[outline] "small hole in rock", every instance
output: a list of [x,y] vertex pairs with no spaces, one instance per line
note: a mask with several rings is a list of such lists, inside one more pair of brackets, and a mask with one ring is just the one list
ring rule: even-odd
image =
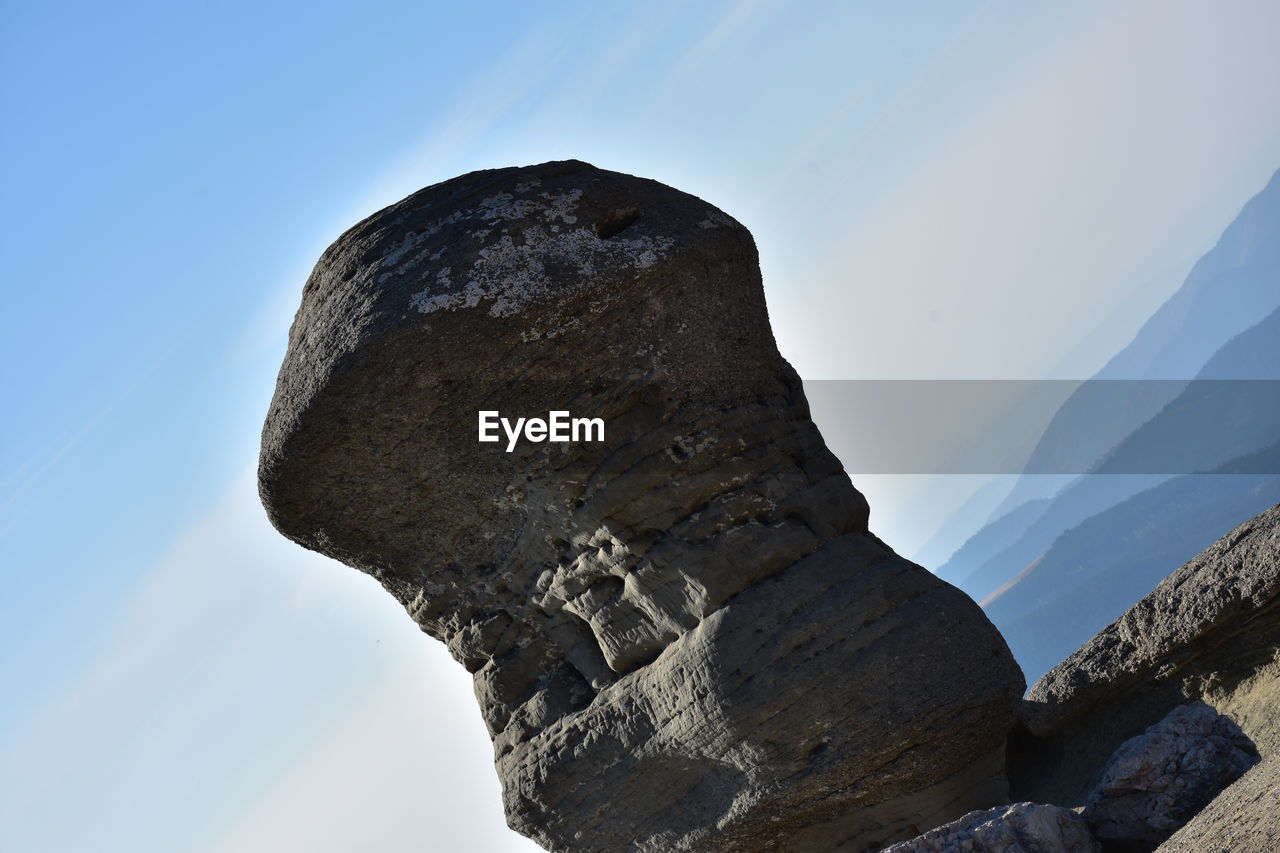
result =
[[602,218],[595,225],[595,232],[600,238],[607,239],[615,236],[635,222],[639,214],[635,208],[621,208],[613,211]]

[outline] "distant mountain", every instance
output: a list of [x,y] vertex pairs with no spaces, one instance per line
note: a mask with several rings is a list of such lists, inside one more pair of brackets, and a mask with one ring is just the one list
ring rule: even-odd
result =
[[[1280,170],[1257,196],[1247,203],[1213,249],[1197,262],[1178,291],[1154,314],[1125,348],[1098,373],[1097,379],[1280,378],[1280,364],[1272,358],[1263,332],[1244,343],[1231,343],[1249,329],[1272,321],[1280,304]],[[1004,513],[976,533],[936,570],[980,601],[1024,570],[1067,529],[1168,478],[1152,476],[1079,477],[1047,501],[1037,492],[1034,478],[1024,476],[1004,502]],[[1025,467],[1029,471],[1090,471],[1110,458],[1111,470],[1121,470],[1115,454],[1127,438],[1177,399],[1186,387],[1178,381],[1145,384],[1094,382],[1084,383],[1053,418]],[[1219,454],[1218,461],[1261,446],[1263,436],[1253,434]]]
[[1008,641],[1030,684],[1148,593],[1160,581],[1232,527],[1280,501],[1280,475],[1228,474],[1232,471],[1280,470],[1280,443],[1260,452],[1234,461],[1218,470],[1222,473],[1179,476],[1124,501],[1062,534],[1031,568],[984,608]]
[[982,596],[1000,584],[1005,578],[998,575],[990,579],[976,579],[972,573],[957,577],[950,576],[948,572],[953,566],[986,566],[1042,516],[1052,503],[1049,499],[1037,499],[1025,502],[994,521],[984,526],[963,544],[959,550],[936,573],[950,583],[961,585],[980,601],[981,595],[975,595],[974,590],[982,588]]
[[[1230,341],[1212,357],[1196,377],[1203,380],[1274,380],[1280,376],[1280,309],[1276,309],[1256,326]],[[1277,268],[1276,286],[1280,289],[1280,268]]]
[[[1244,470],[1265,475],[1280,471],[1275,456],[1258,455],[1258,448],[1268,448],[1280,435],[1280,399],[1275,382],[1258,380],[1263,376],[1280,377],[1280,309],[1221,348],[1184,392],[1109,453],[1090,475],[1079,478],[1043,508],[1038,501],[1027,504],[975,535],[966,546],[976,548],[992,539],[998,544],[1008,537],[1002,527],[1015,523],[1025,507],[1037,515],[1006,548],[984,559],[979,570],[961,581],[961,588],[1006,621],[1019,617],[1064,591],[1059,586],[1074,583],[1071,574],[1053,574],[1063,547],[1081,561],[1087,545],[1072,529],[1104,530],[1145,529],[1149,521],[1133,516],[1133,500],[1157,492],[1187,508],[1195,506],[1196,497],[1213,504],[1181,521],[1175,536],[1163,538],[1161,544],[1185,542],[1195,552],[1221,535],[1222,530],[1259,511],[1248,497],[1232,498],[1238,485],[1227,483],[1213,489],[1189,484],[1186,478],[1168,493],[1158,489],[1168,476],[1113,473],[1132,471],[1172,461],[1186,472],[1219,470],[1230,461],[1239,471],[1242,458],[1265,467]],[[1114,552],[1114,535],[1092,540],[1093,560],[1108,560]],[[1238,372],[1249,375],[1243,380],[1209,379]],[[1111,593],[1125,585],[1119,580],[1106,578]],[[1050,615],[1040,615],[1045,627],[1054,623]],[[1030,601],[1025,598],[1029,589],[1041,598]],[[1235,519],[1230,512],[1248,513]]]
[[1250,200],[1223,234],[1216,246],[1195,264],[1181,288],[1155,312],[1128,346],[1116,355],[1096,376],[1101,379],[1188,379],[1198,374],[1209,358],[1227,342],[1280,305],[1280,170],[1276,171],[1262,192]]
[[[1280,378],[1280,309],[1221,347],[1181,395],[1117,446],[1095,470],[1063,493],[1011,548],[986,563],[1005,572],[1007,580],[982,602],[990,618],[999,626],[1031,682],[1147,593],[1158,581],[1233,526],[1280,501],[1280,399],[1274,379]],[[1170,460],[1185,451],[1187,469],[1215,472],[1178,476],[1119,502],[1069,527],[1044,550],[1035,551],[1047,533],[1044,519],[1053,519],[1054,527],[1100,498],[1117,481],[1130,485],[1142,478],[1104,473],[1139,468],[1146,459]],[[972,588],[995,583],[992,576],[969,580]]]
[[[1022,506],[983,529],[971,539],[971,543],[982,543],[995,551],[959,581],[960,587],[981,603],[994,591],[1022,571],[1043,554],[1062,533],[1101,511],[1168,479],[1165,475],[1109,475],[1105,476],[1081,476],[1050,500],[1026,504],[1035,508],[1025,514],[1030,523],[1022,524],[1024,513]],[[964,548],[957,554],[963,556]]]
[[1197,378],[1155,416],[1120,442],[1095,469],[1096,474],[1155,469],[1172,462],[1181,472],[1203,471],[1266,446],[1280,434],[1280,396],[1274,393],[1274,380],[1280,379],[1280,310],[1276,310],[1260,323],[1228,342],[1213,356]]

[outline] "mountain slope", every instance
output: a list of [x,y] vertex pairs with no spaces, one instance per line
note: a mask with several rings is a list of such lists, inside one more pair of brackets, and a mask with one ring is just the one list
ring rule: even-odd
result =
[[[1097,374],[1099,379],[1266,378],[1280,378],[1280,365],[1272,367],[1264,338],[1255,337],[1252,344],[1232,344],[1232,340],[1280,310],[1280,170],[1230,224],[1215,247],[1196,264],[1178,291],[1150,318],[1127,347],[1119,353]],[[1166,477],[1079,478],[1033,510],[1023,508],[1029,501],[1044,499],[1032,477],[1022,477],[1005,502],[1001,516],[978,531],[936,570],[940,576],[957,580],[970,595],[981,600],[1027,567],[1066,529],[1150,487]],[[1092,471],[1131,435],[1177,399],[1186,388],[1179,382],[1123,383],[1091,382],[1083,384],[1054,417],[1027,463],[1027,471]],[[1255,434],[1218,454],[1216,462],[1261,446],[1265,437]]]
[[[1186,562],[1235,525],[1280,502],[1280,476],[1220,473],[1177,477],[1129,499],[1064,533],[1025,576],[984,609],[1005,637],[1031,683],[1143,597],[1173,569]],[[1232,462],[1220,471],[1271,469],[1280,464],[1279,443],[1262,452]]]
[[[1098,469],[1132,470],[1146,459],[1169,458],[1185,447],[1189,466],[1234,452],[1239,454],[1229,462],[1201,468],[1215,474],[1181,476],[1146,490],[1088,518],[1058,536],[1047,550],[1034,555],[1035,537],[1024,535],[1017,546],[1002,553],[1004,571],[1025,572],[984,605],[989,617],[999,626],[1031,681],[1137,600],[1173,565],[1180,565],[1231,527],[1280,499],[1280,399],[1274,378],[1280,378],[1280,313],[1279,309],[1220,349],[1184,393],[1118,447]],[[1084,477],[1074,491],[1101,490],[1114,481],[1135,478],[1103,474]],[[1061,520],[1071,510],[1058,500],[1046,515]],[[1209,377],[1245,374],[1246,380],[1217,381]]]
[[1275,380],[1280,379],[1280,310],[1273,311],[1267,318],[1226,344],[1210,360],[1195,381],[1157,415],[1120,442],[1100,463],[1095,473],[1128,472],[1138,470],[1204,471],[1268,445],[1280,432],[1280,395],[1275,394]]
[[1280,242],[1276,239],[1280,221],[1280,170],[1276,171],[1261,192],[1248,201],[1211,251],[1195,264],[1181,288],[1153,314],[1131,343],[1100,370],[1097,379],[1187,379],[1195,376],[1212,355],[1232,338],[1280,305],[1280,290],[1277,286],[1277,272],[1280,268]]

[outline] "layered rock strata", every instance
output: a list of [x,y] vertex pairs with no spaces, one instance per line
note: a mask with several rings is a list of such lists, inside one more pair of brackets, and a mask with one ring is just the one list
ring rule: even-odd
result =
[[[1002,748],[1024,683],[1003,641],[971,599],[895,553],[868,531],[868,508],[812,424],[800,381],[773,344],[752,237],[742,225],[709,204],[660,184],[571,161],[472,173],[423,190],[357,224],[325,252],[305,288],[263,435],[259,489],[271,520],[287,537],[374,576],[474,677],[476,699],[493,738],[509,824],[551,850],[868,850],[1006,798]],[[477,413],[491,410],[513,420],[560,411],[603,421],[604,441],[478,441]]]

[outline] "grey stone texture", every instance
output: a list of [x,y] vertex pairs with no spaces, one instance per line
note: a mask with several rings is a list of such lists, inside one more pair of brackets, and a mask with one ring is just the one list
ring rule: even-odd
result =
[[1010,742],[1010,781],[1014,797],[1081,807],[1104,762],[1124,741],[1144,731],[1178,706],[1199,698],[1234,720],[1264,756],[1276,752],[1280,739],[1280,617],[1280,506],[1273,507],[1238,526],[1168,577],[1136,605],[1037,682],[1030,691],[1020,714],[1024,726]]
[[1189,822],[1156,849],[1161,853],[1274,853],[1280,849],[1280,755],[1273,754],[1264,759],[1244,776],[1221,793]]
[[1220,791],[1238,779],[1260,760],[1254,745],[1234,722],[1199,700],[1179,707],[1145,732],[1125,742],[1107,762],[1082,814],[1096,837],[1113,850],[1151,851],[1206,806]]
[[[263,435],[259,488],[271,521],[290,539],[372,575],[472,673],[480,709],[492,735],[509,824],[551,850],[868,850],[1007,798],[1003,748],[1024,684],[1003,640],[971,599],[895,553],[868,531],[868,507],[812,424],[801,383],[773,343],[753,240],[744,227],[708,203],[655,182],[568,161],[472,173],[422,190],[358,223],[326,250],[306,286]],[[527,418],[560,409],[606,421],[603,443],[478,443],[477,411]]]
[[1097,853],[1101,848],[1083,819],[1073,811],[1057,806],[1021,802],[971,813],[917,837],[888,847],[883,853]]

